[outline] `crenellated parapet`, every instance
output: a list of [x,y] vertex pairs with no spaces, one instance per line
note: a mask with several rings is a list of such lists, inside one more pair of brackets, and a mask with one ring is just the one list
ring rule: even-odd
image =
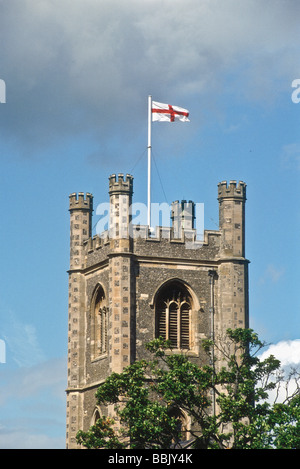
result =
[[125,194],[123,193],[132,195],[133,193],[133,176],[127,174],[124,178],[124,174],[120,173],[118,175],[114,174],[109,177],[109,195]]
[[236,198],[246,200],[246,183],[245,183],[241,181],[237,183],[237,181],[231,180],[228,185],[227,181],[223,181],[218,184],[218,198],[219,200],[223,198]]
[[[182,230],[180,238],[175,234],[173,228],[169,227],[156,227],[155,231],[150,233],[147,225],[133,225],[131,230],[132,244],[132,250],[133,254],[137,255],[156,252],[162,256],[173,253],[174,257],[188,258],[198,256],[202,259],[211,256],[213,251],[213,258],[218,257],[220,244],[221,232],[213,230],[205,230],[203,234],[203,239],[198,239],[196,230]],[[85,267],[89,267],[94,262],[99,262],[104,260],[111,252],[111,240],[108,230],[100,234],[87,239],[83,243],[83,250],[85,258]]]
[[84,210],[93,211],[93,198],[92,194],[88,193],[85,194],[82,192],[77,193],[79,194],[75,193],[70,194],[69,199],[69,210]]
[[99,249],[106,245],[110,243],[109,232],[107,231],[104,232],[100,234],[102,235],[95,235],[84,241],[83,246],[85,248],[86,248],[87,253],[92,252]]

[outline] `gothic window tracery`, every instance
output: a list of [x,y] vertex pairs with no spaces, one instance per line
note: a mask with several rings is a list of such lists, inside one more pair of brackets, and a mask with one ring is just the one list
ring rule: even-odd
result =
[[192,299],[186,287],[178,282],[172,282],[161,289],[158,295],[156,306],[156,337],[162,337],[163,339],[171,341],[172,347],[180,349],[190,349],[191,334],[190,333],[191,321]]
[[107,332],[108,312],[108,308],[106,304],[106,300],[104,291],[102,287],[99,285],[94,296],[94,300],[92,303],[91,328],[91,358],[94,359],[103,354],[107,353]]

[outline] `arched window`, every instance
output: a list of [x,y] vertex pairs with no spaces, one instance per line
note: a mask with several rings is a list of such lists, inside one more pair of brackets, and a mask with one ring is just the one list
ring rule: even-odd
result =
[[92,360],[103,354],[107,352],[107,333],[108,311],[107,304],[104,291],[102,287],[98,286],[93,299],[92,303],[91,326],[91,354]]
[[172,408],[169,413],[170,417],[172,417],[176,419],[177,423],[177,431],[180,432],[180,440],[181,442],[186,441],[188,440],[189,434],[189,428],[188,419],[184,412],[180,409],[176,408]]
[[99,418],[100,420],[100,414],[98,409],[97,409],[94,415],[94,422],[96,423]]
[[91,425],[95,425],[97,421],[98,420],[99,420],[101,416],[100,413],[99,409],[96,407],[93,414],[91,422]]
[[191,334],[190,333],[191,321],[192,299],[190,294],[186,287],[178,281],[174,281],[167,284],[159,291],[156,302],[156,337],[161,337],[166,340],[170,340],[173,347],[183,349],[190,349]]

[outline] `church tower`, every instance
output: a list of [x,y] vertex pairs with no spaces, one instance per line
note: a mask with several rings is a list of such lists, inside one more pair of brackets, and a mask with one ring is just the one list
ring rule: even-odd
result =
[[145,348],[146,343],[159,336],[169,339],[177,352],[183,351],[193,362],[200,365],[205,363],[206,358],[201,345],[203,339],[230,328],[248,327],[248,261],[245,256],[245,216],[246,184],[242,182],[221,182],[218,186],[219,216],[219,230],[204,230],[203,241],[199,241],[195,227],[196,204],[191,201],[175,201],[170,208],[171,227],[158,227],[150,234],[147,226],[132,225],[133,176],[116,174],[109,176],[109,229],[94,236],[91,232],[93,205],[93,196],[88,193],[71,194],[69,200],[70,222],[69,316],[68,349],[67,426],[67,448],[77,448],[76,435],[79,429],[86,431],[101,415],[110,415],[111,408],[97,406],[95,395],[97,389],[112,372],[119,372],[136,360],[149,357]]

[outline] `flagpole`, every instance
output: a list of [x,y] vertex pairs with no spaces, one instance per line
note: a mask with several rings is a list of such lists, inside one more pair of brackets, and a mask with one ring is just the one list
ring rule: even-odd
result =
[[149,94],[148,99],[148,223],[149,231],[151,228],[151,147],[151,132],[152,110],[152,98]]

